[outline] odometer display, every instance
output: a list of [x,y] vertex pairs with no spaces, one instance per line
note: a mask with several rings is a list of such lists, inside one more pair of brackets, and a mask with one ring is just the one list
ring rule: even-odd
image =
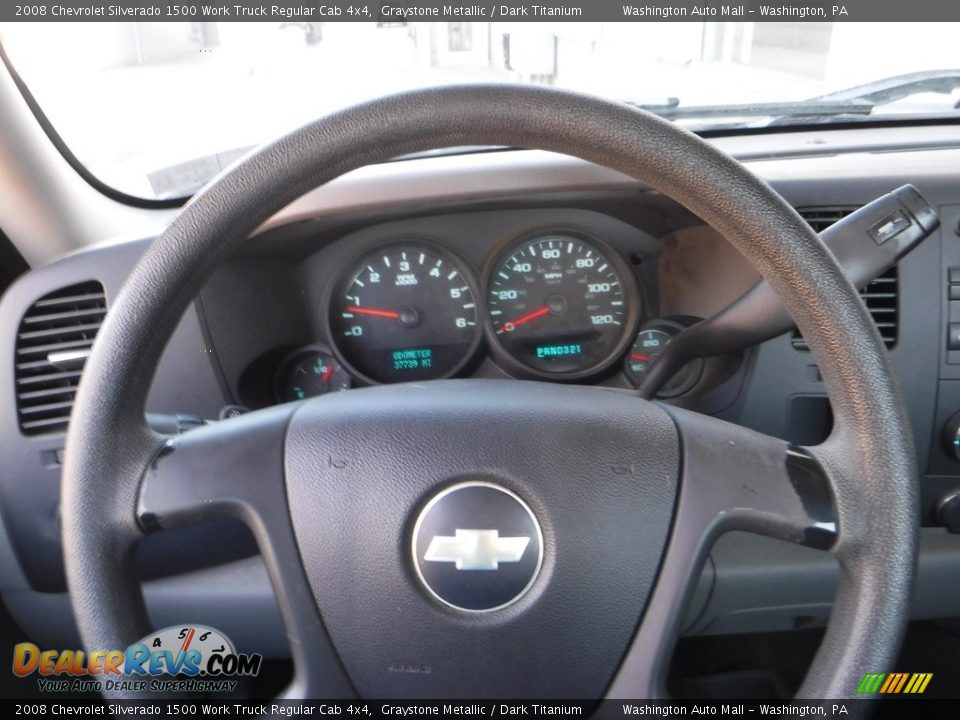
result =
[[367,381],[385,383],[446,377],[456,372],[467,363],[477,348],[481,334],[473,284],[460,262],[448,254],[430,246],[404,243],[379,249],[364,256],[347,270],[344,281],[334,292],[329,305],[331,337],[343,363],[356,374]]
[[509,359],[537,375],[557,377],[581,377],[598,371],[612,363],[625,348],[636,320],[632,294],[624,284],[629,272],[622,260],[598,242],[566,233],[543,235],[522,241],[503,253],[490,271],[487,284],[487,299],[492,335]]

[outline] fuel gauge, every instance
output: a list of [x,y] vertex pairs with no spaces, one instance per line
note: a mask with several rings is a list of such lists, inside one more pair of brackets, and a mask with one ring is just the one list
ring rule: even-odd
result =
[[284,402],[306,399],[335,391],[348,390],[351,386],[351,376],[327,351],[311,349],[296,353],[283,363],[277,377],[276,394],[279,401]]
[[[679,323],[667,320],[658,320],[647,324],[640,330],[624,361],[624,372],[630,381],[636,386],[640,385],[652,364],[671,340],[683,330],[684,326]],[[673,376],[657,394],[657,397],[666,398],[676,397],[687,392],[695,386],[703,373],[703,359],[697,359],[686,365]]]

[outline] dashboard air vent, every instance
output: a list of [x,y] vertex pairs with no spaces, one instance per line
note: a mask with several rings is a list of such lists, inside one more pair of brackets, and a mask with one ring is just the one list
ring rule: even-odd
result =
[[[888,349],[895,346],[898,338],[898,268],[894,265],[861,290],[861,296],[874,321],[885,344]],[[858,206],[836,206],[826,207],[799,208],[798,212],[818,234],[829,226],[857,210]],[[798,331],[794,329],[792,337],[792,345],[799,350],[809,350],[806,343]]]
[[27,435],[61,432],[66,429],[83,366],[106,312],[106,299],[103,286],[99,282],[89,281],[49,293],[33,303],[22,318],[17,334],[15,350],[15,384],[19,425],[22,432]]

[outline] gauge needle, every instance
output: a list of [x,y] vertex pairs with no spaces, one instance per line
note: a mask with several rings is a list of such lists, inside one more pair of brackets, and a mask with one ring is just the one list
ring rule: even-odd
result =
[[649,356],[645,354],[635,354],[630,354],[630,359],[638,361],[645,362],[649,360]]
[[335,368],[332,364],[325,368],[322,374],[321,379],[324,383],[328,382],[333,374],[335,369]]
[[400,315],[399,312],[386,310],[382,310],[364,307],[348,306],[346,309],[348,313],[393,319],[399,319]]
[[545,306],[521,316],[510,322],[505,323],[501,328],[497,330],[497,334],[511,331],[520,325],[521,325],[548,314],[550,310],[548,306]]

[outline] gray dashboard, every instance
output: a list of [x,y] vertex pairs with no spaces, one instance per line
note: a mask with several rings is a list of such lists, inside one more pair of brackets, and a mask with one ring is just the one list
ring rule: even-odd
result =
[[[404,236],[430,237],[460,254],[478,274],[497,244],[528,229],[558,224],[579,226],[603,237],[633,263],[647,318],[679,315],[708,316],[751,286],[758,276],[723,239],[667,197],[576,161],[520,151],[514,156],[448,159],[378,167],[369,176],[345,179],[352,200],[335,212],[323,190],[298,202],[269,224],[215,274],[184,318],[168,346],[154,381],[147,412],[215,419],[225,405],[261,406],[275,401],[270,390],[279,363],[287,352],[329,339],[323,296],[340,268],[359,251]],[[960,409],[960,356],[947,348],[948,322],[960,322],[960,301],[950,299],[948,267],[960,266],[960,246],[955,231],[960,221],[960,151],[950,146],[876,153],[876,146],[889,150],[888,139],[841,152],[798,152],[786,159],[754,147],[751,166],[798,208],[856,207],[906,182],[914,183],[941,212],[942,228],[899,264],[897,339],[889,353],[908,405],[921,464],[924,534],[915,617],[954,616],[960,603],[960,539],[937,527],[937,507],[944,496],[960,488],[960,464],[945,451],[940,435],[945,421]],[[67,255],[24,276],[0,300],[0,392],[0,558],[0,589],[11,613],[29,633],[54,644],[72,639],[59,547],[58,492],[63,433],[23,434],[18,425],[14,351],[24,315],[37,300],[63,288],[94,279],[102,284],[108,305],[150,239],[102,244]],[[241,644],[284,655],[283,635],[268,582],[251,537],[239,526],[225,524],[154,536],[142,547],[141,562],[148,600],[157,623],[185,616],[223,628]],[[786,629],[823,624],[830,605],[836,568],[829,556],[764,540],[730,536],[715,548],[689,614],[689,633],[713,633]],[[815,443],[829,429],[824,388],[812,358],[787,333],[733,360],[729,369],[708,391],[670,401],[800,443]],[[406,199],[379,196],[385,177],[396,184],[414,174]],[[494,359],[486,355],[469,373],[477,378],[507,375]],[[613,372],[595,381],[612,387],[629,388],[622,375]],[[459,178],[472,190],[451,196],[439,190]],[[499,193],[491,166],[509,170]],[[262,619],[253,627],[243,620],[252,612]],[[488,183],[478,188],[474,162]],[[356,188],[367,188],[368,200],[359,203]]]

